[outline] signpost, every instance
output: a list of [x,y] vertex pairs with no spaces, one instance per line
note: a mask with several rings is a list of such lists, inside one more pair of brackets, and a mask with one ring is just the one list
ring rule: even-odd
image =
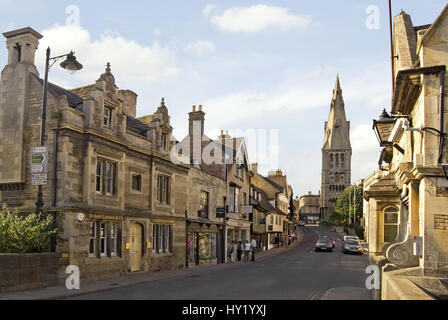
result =
[[36,186],[47,185],[48,181],[48,151],[47,147],[43,146],[41,147],[32,147],[31,154],[31,184]]

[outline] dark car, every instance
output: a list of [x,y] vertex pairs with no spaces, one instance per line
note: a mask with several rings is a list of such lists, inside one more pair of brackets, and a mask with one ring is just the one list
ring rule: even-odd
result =
[[327,237],[321,237],[317,242],[315,247],[315,251],[318,252],[323,251],[327,251],[332,252],[333,248],[333,245],[331,240]]
[[344,254],[349,253],[363,255],[363,249],[359,241],[357,240],[352,239],[348,239],[343,243],[342,248],[342,250],[341,250]]

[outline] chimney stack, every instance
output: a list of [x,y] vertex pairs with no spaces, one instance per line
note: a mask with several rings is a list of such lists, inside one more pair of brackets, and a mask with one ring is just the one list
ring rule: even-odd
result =
[[253,173],[258,174],[258,163],[254,163],[251,165],[252,171]]
[[200,110],[196,111],[196,105],[193,105],[192,112],[189,113],[189,135],[193,137],[194,128],[199,128],[200,133],[201,137],[204,135],[204,124],[205,114],[202,109],[202,105],[199,105],[199,109]]

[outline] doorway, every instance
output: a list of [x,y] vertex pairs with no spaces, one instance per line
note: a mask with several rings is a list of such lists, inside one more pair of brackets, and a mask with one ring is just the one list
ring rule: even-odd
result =
[[133,223],[130,228],[130,268],[131,272],[141,271],[142,249],[142,237],[143,233],[142,226],[137,223]]

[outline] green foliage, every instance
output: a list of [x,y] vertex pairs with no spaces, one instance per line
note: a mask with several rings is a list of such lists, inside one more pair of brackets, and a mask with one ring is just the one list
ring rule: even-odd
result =
[[16,213],[11,213],[5,206],[0,211],[0,253],[29,253],[40,252],[49,246],[52,238],[56,236],[57,232],[57,228],[54,226],[54,222],[51,216],[44,217],[41,215],[32,214],[25,216],[20,215]]
[[349,224],[353,224],[353,222],[359,223],[361,218],[363,217],[363,188],[355,186],[350,186],[340,195],[337,201],[334,213],[330,218],[331,223],[338,226],[348,226]]

